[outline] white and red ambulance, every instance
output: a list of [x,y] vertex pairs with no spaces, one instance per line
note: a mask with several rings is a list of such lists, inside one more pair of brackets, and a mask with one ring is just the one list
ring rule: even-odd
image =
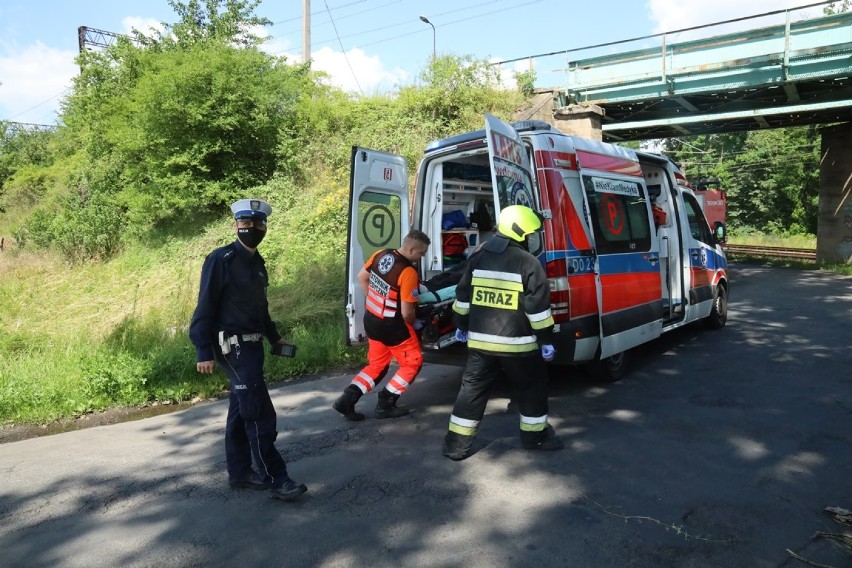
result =
[[431,142],[419,166],[414,193],[409,193],[407,166],[403,157],[358,147],[353,148],[352,159],[346,302],[349,344],[366,342],[363,324],[364,297],[354,277],[374,250],[397,247],[410,228],[421,229],[433,242],[418,268],[425,284],[443,282],[439,290],[429,285],[419,299],[424,303],[423,351],[445,352],[455,347],[450,316],[452,274],[459,274],[466,257],[481,243],[493,236],[501,209],[513,204],[527,205],[540,213],[544,221],[540,238],[531,240],[530,249],[540,260],[549,278],[556,333],[557,364],[586,364],[598,380],[617,380],[626,373],[628,350],[699,319],[716,330],[726,324],[728,291],[727,260],[720,245],[726,240],[724,222],[710,228],[698,199],[678,167],[666,157],[563,134],[542,120],[508,124],[486,114],[485,129]]

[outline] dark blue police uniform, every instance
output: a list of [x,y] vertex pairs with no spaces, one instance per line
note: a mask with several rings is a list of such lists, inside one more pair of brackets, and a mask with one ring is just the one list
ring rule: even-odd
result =
[[[230,480],[244,480],[253,476],[252,457],[265,484],[271,488],[279,488],[289,480],[285,462],[274,444],[277,436],[277,419],[263,375],[264,353],[262,337],[275,344],[281,337],[269,314],[266,293],[268,278],[263,257],[257,252],[252,253],[236,241],[232,244],[216,249],[207,256],[202,268],[198,303],[190,325],[189,336],[196,348],[197,362],[216,360],[229,378],[231,390],[225,437],[227,467]],[[224,353],[220,343],[220,334],[225,340],[228,353]]]

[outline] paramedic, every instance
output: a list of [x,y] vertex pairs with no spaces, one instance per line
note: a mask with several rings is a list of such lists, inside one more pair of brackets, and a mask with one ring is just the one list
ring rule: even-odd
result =
[[523,449],[558,450],[564,445],[548,423],[547,372],[545,361],[551,361],[555,354],[552,342],[554,321],[551,313],[549,284],[539,260],[528,251],[529,238],[540,238],[541,219],[533,210],[525,206],[513,205],[502,210],[499,216],[496,235],[470,257],[466,270],[456,289],[456,298],[453,306],[457,340],[468,343],[468,358],[461,385],[450,419],[449,429],[442,446],[442,454],[456,462],[468,457],[488,400],[488,392],[501,369],[517,390],[520,415],[520,436]]
[[422,258],[430,244],[430,240],[426,234],[416,229],[410,231],[403,240],[401,248],[379,250],[370,257],[357,276],[358,282],[366,297],[366,311],[364,317],[364,325],[368,340],[368,364],[358,373],[333,405],[334,409],[351,421],[364,420],[364,414],[355,411],[355,405],[362,395],[369,393],[383,380],[388,371],[391,359],[395,358],[400,367],[378,395],[378,402],[374,414],[377,419],[395,418],[407,415],[410,410],[396,406],[397,401],[415,379],[422,366],[422,355],[420,345],[414,329],[419,278],[415,265]]
[[[189,335],[196,349],[197,371],[206,374],[214,373],[214,360],[229,377],[231,392],[225,430],[225,453],[230,487],[236,489],[270,489],[274,497],[289,501],[308,491],[306,486],[295,482],[289,477],[285,462],[275,446],[277,417],[263,376],[264,353],[263,336],[273,343],[285,344],[269,314],[266,293],[268,276],[263,259],[256,249],[266,234],[267,217],[273,212],[267,201],[256,199],[242,199],[230,206],[234,215],[236,239],[233,243],[216,249],[207,256],[202,267],[198,303],[191,321]],[[259,471],[252,468],[252,458]]]

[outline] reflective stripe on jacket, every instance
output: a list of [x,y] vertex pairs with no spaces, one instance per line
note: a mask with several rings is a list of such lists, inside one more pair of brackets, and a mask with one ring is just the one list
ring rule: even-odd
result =
[[550,306],[550,288],[544,271],[537,259],[517,243],[501,236],[495,236],[469,259],[468,266],[456,289],[456,299],[453,305],[457,326],[468,331],[468,347],[496,354],[507,355],[525,355],[538,350],[539,344],[551,343],[554,322]]
[[368,292],[366,300],[366,312],[364,316],[365,330],[369,338],[379,341],[387,345],[396,345],[409,338],[410,334],[408,327],[402,317],[399,279],[405,269],[414,267],[404,256],[394,249],[387,249],[374,254],[368,270],[369,274]]

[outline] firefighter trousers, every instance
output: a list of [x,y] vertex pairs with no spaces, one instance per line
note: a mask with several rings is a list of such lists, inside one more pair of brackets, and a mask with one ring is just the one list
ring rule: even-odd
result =
[[466,367],[462,377],[462,383],[452,413],[449,430],[463,436],[475,436],[487,405],[489,392],[495,381],[502,371],[516,391],[520,417],[521,437],[537,438],[547,427],[548,402],[547,385],[547,368],[536,350],[534,355],[522,356],[499,356],[474,349],[469,349]]
[[396,359],[399,366],[398,370],[388,382],[385,388],[394,395],[402,395],[414,381],[422,366],[423,361],[421,348],[418,340],[412,329],[409,327],[411,333],[408,339],[397,345],[389,346],[377,340],[369,339],[368,358],[368,365],[364,367],[352,381],[351,384],[359,388],[363,394],[367,394],[377,386],[385,377],[392,359]]

